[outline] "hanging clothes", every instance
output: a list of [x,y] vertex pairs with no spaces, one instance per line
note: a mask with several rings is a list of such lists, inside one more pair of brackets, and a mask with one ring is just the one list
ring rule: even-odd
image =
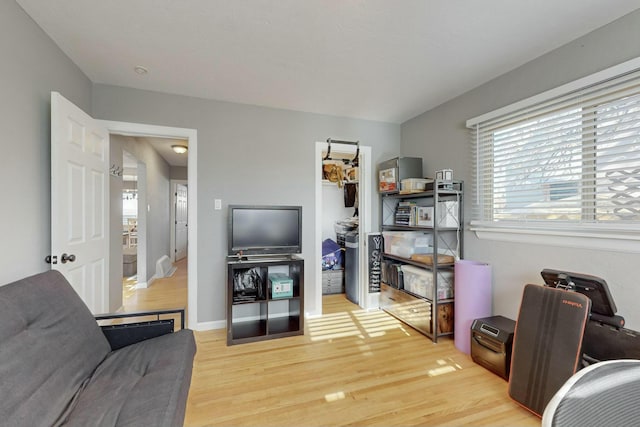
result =
[[358,183],[350,183],[348,182],[344,184],[344,207],[357,207],[358,195]]

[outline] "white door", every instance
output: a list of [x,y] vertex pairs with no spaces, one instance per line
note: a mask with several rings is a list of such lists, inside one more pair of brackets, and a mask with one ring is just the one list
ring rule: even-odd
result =
[[109,135],[107,129],[57,92],[51,93],[51,239],[52,269],[60,270],[93,313],[102,313],[108,311],[109,231]]
[[188,214],[187,205],[188,195],[187,186],[182,184],[177,184],[176,187],[175,222],[175,260],[177,261],[187,256],[187,238],[188,234],[187,229]]

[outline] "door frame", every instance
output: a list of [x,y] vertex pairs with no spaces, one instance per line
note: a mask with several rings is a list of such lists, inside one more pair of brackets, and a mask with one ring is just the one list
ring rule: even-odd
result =
[[188,283],[187,288],[188,296],[187,319],[187,326],[192,329],[198,329],[197,302],[197,207],[197,130],[193,129],[162,126],[127,122],[98,120],[106,127],[110,134],[117,134],[138,137],[163,137],[188,140],[188,178],[190,194],[188,200],[188,251],[189,255],[187,267],[188,271]]
[[[372,151],[370,146],[360,145],[358,204],[359,222],[359,281],[358,285],[359,305],[366,310],[378,308],[378,295],[368,293],[368,286],[367,233],[372,232],[371,225],[371,189]],[[321,267],[322,245],[322,166],[323,152],[329,148],[327,142],[316,142],[314,159],[315,165],[314,171],[315,175],[315,222],[314,255],[312,259],[317,261],[315,277],[315,287],[313,295],[315,311],[307,314],[311,316],[322,316],[322,271]],[[332,147],[336,152],[347,153],[356,153],[357,147],[353,145],[343,144],[332,142]]]
[[137,222],[138,238],[136,249],[138,263],[136,267],[137,271],[137,287],[142,288],[148,288],[155,279],[155,274],[150,276],[147,267],[147,225],[148,221],[147,216],[147,168],[145,163],[137,159],[137,168],[138,208]]
[[[188,180],[184,180],[170,179],[170,189],[171,193],[170,202],[170,253],[170,258],[172,262],[175,262],[176,254],[176,244],[175,240],[176,224],[176,215],[175,210],[177,185],[180,184],[188,186]],[[189,207],[189,199],[187,204]],[[190,196],[188,194],[187,198]]]

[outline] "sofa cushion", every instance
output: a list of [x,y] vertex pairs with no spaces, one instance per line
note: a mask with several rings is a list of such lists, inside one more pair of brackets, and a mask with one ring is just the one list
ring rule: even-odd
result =
[[71,406],[86,381],[110,351],[110,346],[87,307],[61,273],[52,270],[0,287],[0,378],[2,382],[3,395],[0,401],[0,420],[3,425],[37,426],[44,425],[55,425]]
[[96,370],[66,421],[65,426],[182,426],[184,417],[192,370],[192,363],[196,348],[192,330],[181,330],[180,331],[134,344],[112,352]]

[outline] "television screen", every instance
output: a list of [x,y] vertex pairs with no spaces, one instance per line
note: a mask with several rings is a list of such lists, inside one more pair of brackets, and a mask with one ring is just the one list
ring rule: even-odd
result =
[[228,252],[230,256],[241,252],[245,255],[260,254],[286,254],[301,253],[301,230],[302,208],[298,206],[259,206],[229,205],[229,239]]

